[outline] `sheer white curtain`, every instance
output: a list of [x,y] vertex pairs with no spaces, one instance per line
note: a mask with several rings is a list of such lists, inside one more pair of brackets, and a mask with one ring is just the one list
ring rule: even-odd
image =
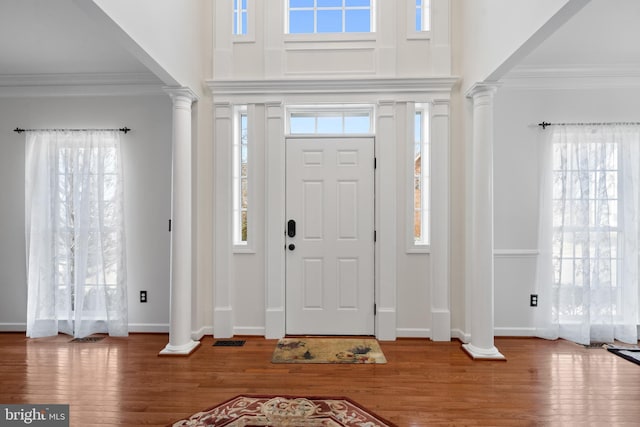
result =
[[122,166],[119,133],[114,131],[31,131],[26,133],[26,189],[25,196],[28,297],[27,318],[27,337],[55,336],[59,331],[80,338],[99,332],[122,337],[128,334],[128,320],[124,231]]
[[539,255],[537,274],[539,302],[535,320],[538,335],[548,339],[563,338],[579,343],[623,341],[637,344],[638,304],[638,245],[640,145],[640,126],[628,125],[594,125],[570,126],[552,126],[542,133],[540,164],[541,168]]

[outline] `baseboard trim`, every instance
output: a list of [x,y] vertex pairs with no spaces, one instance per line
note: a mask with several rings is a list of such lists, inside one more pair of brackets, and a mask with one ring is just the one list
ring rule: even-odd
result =
[[395,331],[398,338],[431,338],[431,330],[427,328],[399,328]]
[[[129,324],[129,333],[169,333],[169,324]],[[26,323],[0,323],[0,332],[26,332]]]
[[469,343],[471,340],[471,335],[467,333],[466,333],[460,329],[455,328],[451,330],[451,334],[452,338],[455,338],[459,340],[464,343]]
[[199,329],[191,332],[191,338],[196,341],[198,341],[202,339],[205,335],[213,335],[213,327],[211,326],[204,326]]
[[535,337],[535,328],[529,327],[512,328],[504,327],[494,327],[494,336],[499,337]]
[[264,327],[240,327],[236,326],[233,330],[234,330],[234,335],[243,336],[265,336],[266,332],[266,328]]
[[26,334],[26,323],[0,323],[0,332],[25,332]]
[[169,333],[170,328],[170,324],[145,324],[139,323],[141,324],[129,324],[129,333]]

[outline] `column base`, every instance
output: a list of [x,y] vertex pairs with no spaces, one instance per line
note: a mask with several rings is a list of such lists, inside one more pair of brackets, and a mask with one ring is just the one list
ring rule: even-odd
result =
[[378,308],[377,311],[375,332],[376,330],[376,338],[381,341],[395,341],[397,337],[397,317],[395,308]]
[[432,310],[431,317],[432,321],[431,326],[431,341],[451,341],[451,329],[450,318],[451,318],[449,310]]
[[185,345],[179,346],[174,346],[169,343],[164,349],[159,352],[158,356],[188,356],[197,349],[201,345],[200,341],[191,341]]
[[267,308],[265,314],[265,321],[266,325],[265,332],[265,339],[280,339],[286,335],[286,324],[285,313],[283,308]]
[[506,361],[506,357],[500,353],[496,347],[494,347],[487,349],[477,347],[472,344],[463,344],[462,347],[468,354],[473,360],[489,360]]

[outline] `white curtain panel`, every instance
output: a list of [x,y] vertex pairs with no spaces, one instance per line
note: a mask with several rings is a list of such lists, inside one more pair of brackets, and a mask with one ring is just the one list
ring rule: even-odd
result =
[[29,131],[26,135],[26,192],[25,196],[28,297],[27,318],[27,336],[35,338],[54,335],[61,332],[81,338],[96,333],[108,333],[114,336],[128,335],[128,319],[123,207],[123,180],[119,133],[115,131]]
[[537,287],[539,295],[539,305],[535,312],[535,322],[538,336],[551,339],[563,338],[579,343],[623,341],[636,344],[638,339],[638,277],[640,138],[640,127],[632,125],[593,125],[570,126],[555,126],[543,131],[540,149],[540,202],[539,255],[537,273]]

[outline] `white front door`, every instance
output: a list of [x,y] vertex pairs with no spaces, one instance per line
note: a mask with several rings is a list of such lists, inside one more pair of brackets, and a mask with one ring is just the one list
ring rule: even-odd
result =
[[286,252],[286,334],[337,335],[374,335],[374,138],[319,138],[307,139],[291,138],[286,140]]

